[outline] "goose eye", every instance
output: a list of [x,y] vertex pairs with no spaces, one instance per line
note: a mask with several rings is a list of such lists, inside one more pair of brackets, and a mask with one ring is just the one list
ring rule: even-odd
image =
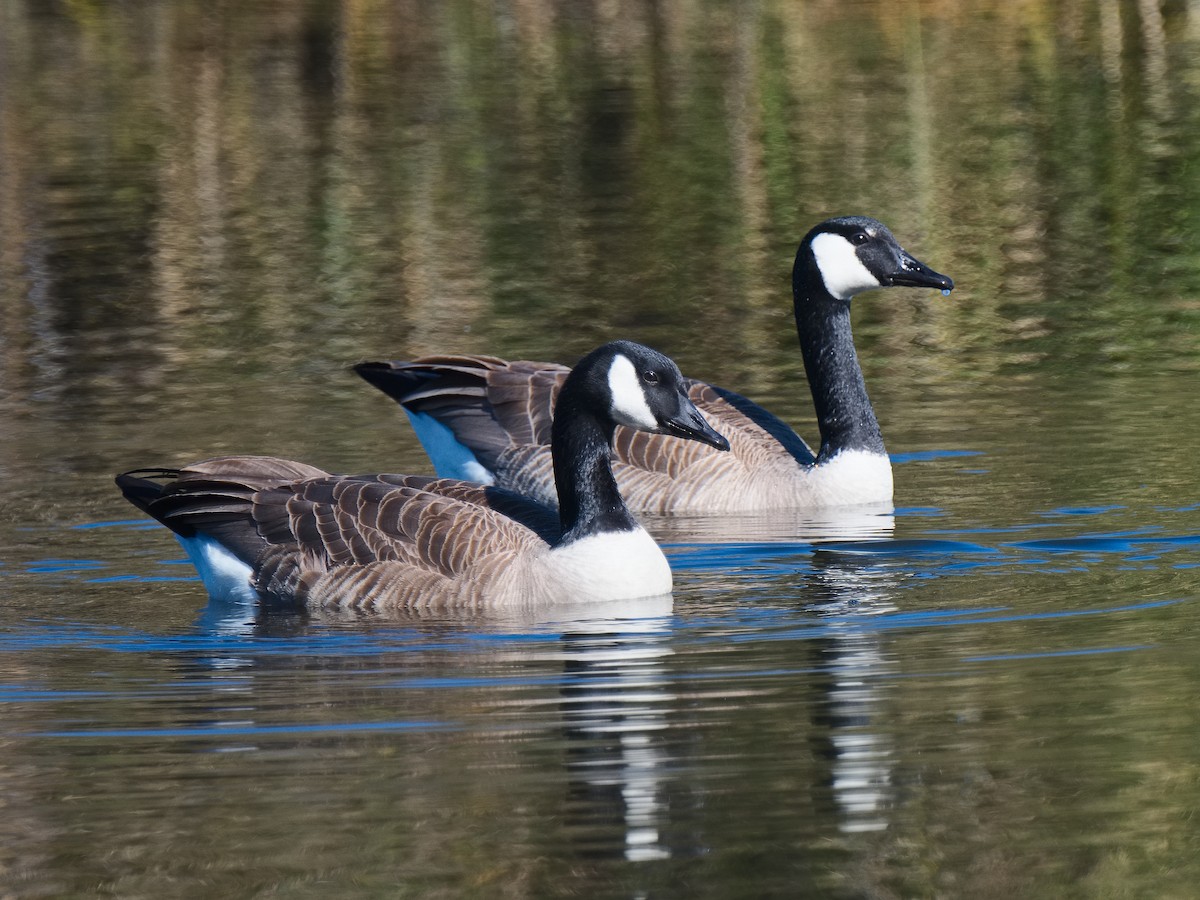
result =
[[849,238],[854,245],[860,246],[868,242],[870,237],[865,231],[858,231]]
[[659,376],[657,372],[653,370],[645,370],[642,374],[642,378],[645,383],[651,385],[657,385],[659,382]]

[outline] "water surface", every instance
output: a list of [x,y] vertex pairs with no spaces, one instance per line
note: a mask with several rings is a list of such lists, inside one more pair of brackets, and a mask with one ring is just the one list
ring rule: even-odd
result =
[[[1195,5],[1114,0],[1079,3],[578,3],[40,3],[0,0],[0,794],[0,883],[6,896],[1190,897],[1198,880],[1196,633],[1200,484],[1191,449],[1200,430],[1194,387],[1200,363],[1200,136]],[[113,473],[232,452],[283,454],[337,471],[429,471],[396,407],[348,370],[361,359],[453,350],[565,362],[617,335],[657,344],[691,373],[760,399],[808,436],[816,434],[789,312],[789,269],[796,242],[820,218],[852,211],[883,218],[911,252],[957,280],[952,296],[898,289],[859,297],[853,318],[869,388],[896,464],[893,514],[652,520],[677,572],[674,601],[526,615],[334,617],[211,605],[175,543],[120,500]]]

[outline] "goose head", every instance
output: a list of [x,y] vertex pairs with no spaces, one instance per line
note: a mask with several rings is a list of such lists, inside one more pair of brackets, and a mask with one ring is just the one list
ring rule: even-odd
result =
[[805,282],[815,275],[827,294],[840,301],[848,301],[856,294],[873,288],[893,286],[927,287],[949,292],[955,286],[950,278],[935,271],[904,250],[886,226],[870,217],[850,216],[830,219],[815,226],[802,241],[794,273],[794,286],[798,298],[812,288]]
[[615,341],[594,350],[578,363],[568,381],[578,380],[580,393],[599,409],[603,409],[613,423],[652,433],[671,435],[700,442],[722,450],[729,450],[729,442],[711,427],[687,395],[688,385],[674,361],[665,355],[646,346],[628,341]]

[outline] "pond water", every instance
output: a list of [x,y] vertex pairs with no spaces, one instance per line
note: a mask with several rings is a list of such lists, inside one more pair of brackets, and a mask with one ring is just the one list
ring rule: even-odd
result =
[[[1192,449],[1200,433],[1200,6],[1183,0],[754,2],[284,1],[246,4],[0,0],[0,891],[6,897],[767,897],[1192,897],[1200,880],[1200,655],[1200,472]],[[743,392],[815,436],[788,300],[794,244],[814,222],[838,213],[870,213],[888,223],[908,250],[957,281],[953,295],[894,289],[855,300],[855,331],[869,387],[896,465],[893,515],[652,520],[676,571],[673,600],[513,617],[416,614],[374,620],[288,614],[209,603],[177,544],[120,499],[113,473],[232,452],[292,456],[335,471],[430,471],[396,406],[353,376],[351,363],[441,350],[568,362],[609,337],[639,338],[672,354],[685,372]]]

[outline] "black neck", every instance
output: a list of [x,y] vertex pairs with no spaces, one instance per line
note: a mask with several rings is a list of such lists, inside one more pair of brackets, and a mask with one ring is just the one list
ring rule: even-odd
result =
[[820,430],[821,444],[817,462],[826,460],[844,450],[861,450],[879,453],[886,452],[877,420],[869,400],[853,341],[850,318],[850,301],[837,299],[829,294],[806,246],[802,248],[795,267],[793,281],[795,316],[802,353]]
[[615,426],[580,408],[568,392],[569,385],[565,385],[556,405],[552,429],[552,454],[562,533],[558,547],[597,533],[634,530],[639,526],[621,498],[612,470],[610,451]]

